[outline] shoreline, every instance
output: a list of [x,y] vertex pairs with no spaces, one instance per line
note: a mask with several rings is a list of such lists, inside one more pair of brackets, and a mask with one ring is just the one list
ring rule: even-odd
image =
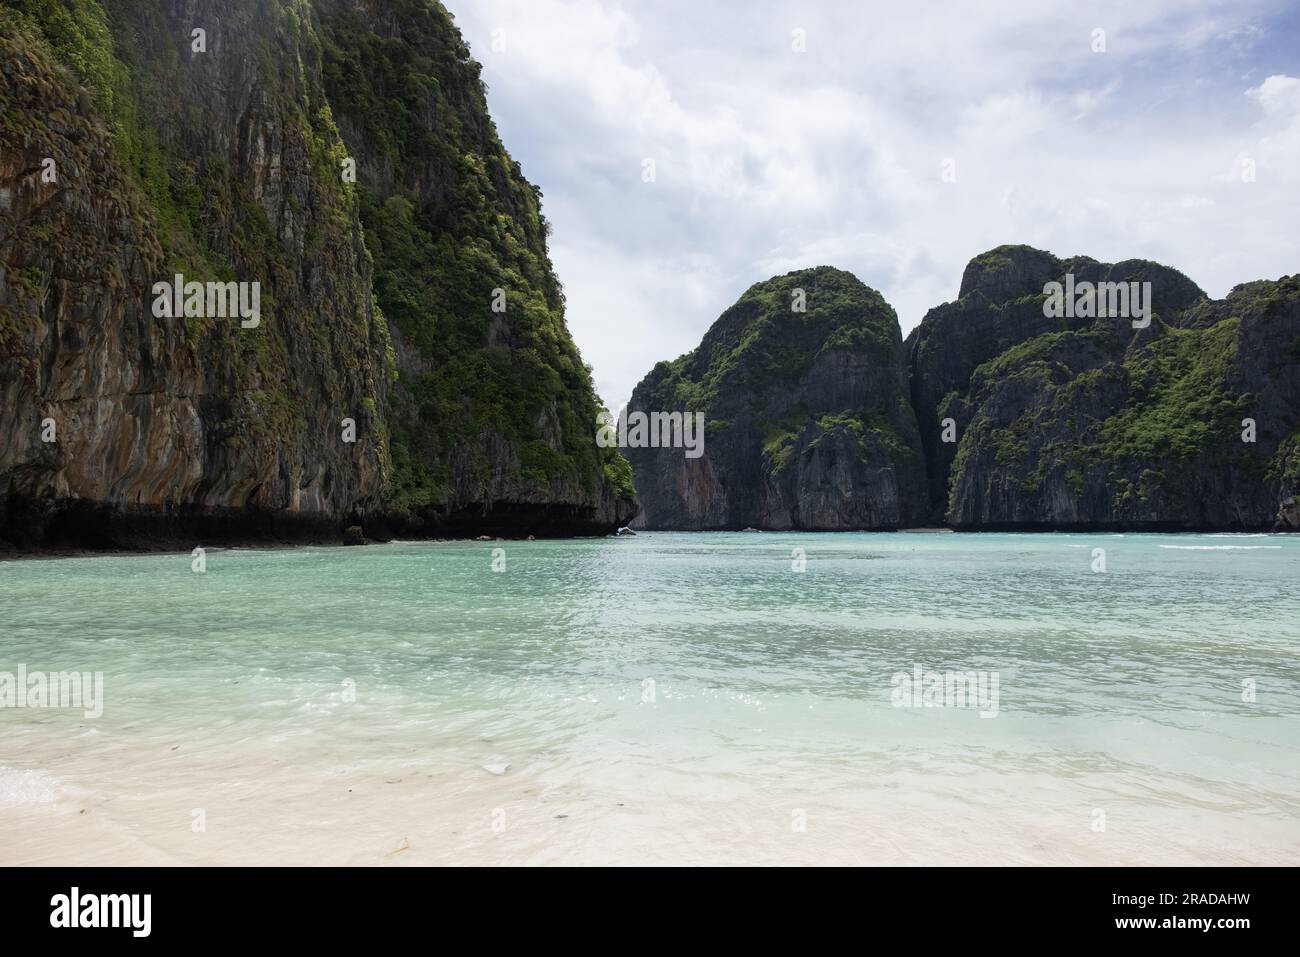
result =
[[[168,541],[140,547],[96,547],[52,545],[21,549],[0,540],[0,562],[106,557],[145,557],[157,555],[190,555],[194,547],[202,547],[206,553],[237,551],[284,551],[307,548],[341,549],[388,545],[509,542],[518,544],[536,541],[574,541],[631,537],[611,533],[602,535],[582,535],[534,537],[478,536],[393,538],[381,541],[368,539],[362,543],[346,543],[340,540],[246,541],[190,546]],[[968,536],[1015,534],[1032,535],[1126,535],[1201,536],[1211,535],[1244,536],[1300,536],[1300,530],[1200,528],[1193,529],[1041,527],[972,529],[937,526],[920,526],[887,530],[850,529],[842,530],[771,529],[637,529],[636,536],[660,534],[721,535],[741,534],[802,535],[878,534],[889,535],[937,535],[948,534]]]
[[[998,808],[1006,787],[973,796],[913,771],[856,794],[839,787],[816,803],[789,787],[772,796],[748,788],[725,807],[694,792],[648,796],[617,775],[589,787],[547,784],[545,768],[533,767],[499,777],[439,760],[384,762],[381,768],[322,762],[298,769],[281,753],[260,744],[243,750],[221,749],[169,764],[165,777],[146,748],[116,753],[123,770],[111,773],[97,762],[72,769],[57,766],[28,775],[41,800],[7,806],[0,828],[6,866],[613,866],[630,861],[666,866],[707,865],[948,866],[958,864],[1017,866],[1212,866],[1285,865],[1295,855],[1295,835],[1278,816],[1259,822],[1185,808],[1144,808],[1129,800],[1110,806],[1130,827],[1102,842],[1077,822],[1076,803],[1095,803],[1108,784],[1104,777],[1079,784],[1033,775],[1017,781],[1031,794],[1012,814]],[[806,833],[791,832],[789,806],[805,806],[811,823]],[[147,777],[148,789],[125,783],[131,771]],[[204,813],[204,830],[193,830],[196,809]],[[1200,840],[1201,828],[1209,828],[1217,840]]]

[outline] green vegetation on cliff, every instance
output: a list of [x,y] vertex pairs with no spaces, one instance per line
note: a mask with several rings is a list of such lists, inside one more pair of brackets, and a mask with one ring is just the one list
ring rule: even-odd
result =
[[[1031,495],[1040,491],[1049,471],[1060,468],[1075,495],[1083,493],[1085,468],[1092,463],[1113,477],[1150,471],[1138,465],[1188,462],[1236,434],[1242,417],[1250,408],[1251,397],[1234,386],[1233,377],[1239,321],[1235,316],[1203,329],[1186,329],[1155,324],[1151,341],[1134,345],[1097,365],[1109,339],[1098,331],[1048,333],[1019,344],[979,367],[972,377],[972,397],[978,406],[990,401],[1003,414],[997,419],[980,410],[965,431],[952,468],[954,480],[963,475],[973,453],[980,448],[991,454],[993,464],[1015,478],[1020,491]],[[1144,475],[1147,485],[1153,478],[1172,488],[1181,480],[1178,474],[1164,470]],[[1126,502],[1137,478],[1115,479],[1118,500]],[[1008,400],[1020,411],[1007,422]]]
[[[1136,259],[1112,265],[1081,257],[1064,261],[1028,247],[1001,247],[972,260],[963,279],[961,304],[934,309],[910,338],[913,395],[935,435],[928,440],[931,469],[947,491],[948,520],[959,526],[1270,527],[1281,499],[1295,491],[1294,459],[1287,441],[1300,417],[1300,373],[1290,347],[1300,329],[1300,286],[1293,277],[1245,284],[1220,301],[1209,300],[1185,275],[1161,265]],[[1134,328],[1128,315],[1045,319],[1031,289],[1068,273],[1077,281],[1151,282],[1150,326]],[[953,419],[961,441],[955,446],[937,441],[940,417]],[[1244,421],[1254,422],[1252,435],[1243,441]],[[984,360],[971,370],[971,354]]]
[[[308,50],[318,47],[311,22],[298,3],[269,4],[263,12],[270,22],[255,34],[253,48],[241,52],[261,64],[256,79],[268,92],[291,145],[305,147],[313,174],[309,188],[283,197],[290,207],[319,209],[316,229],[299,250],[283,242],[247,179],[209,135],[213,120],[194,109],[181,58],[190,56],[188,34],[178,31],[158,4],[72,0],[3,0],[29,42],[44,43],[94,101],[78,104],[86,112],[96,112],[108,128],[116,161],[130,178],[110,199],[130,211],[145,242],[157,242],[160,253],[149,255],[158,280],[181,272],[188,280],[229,282],[254,276],[262,283],[261,310],[267,320],[255,329],[239,330],[232,323],[196,317],[183,318],[188,344],[202,353],[220,353],[236,378],[226,386],[245,395],[225,424],[231,446],[241,446],[253,435],[269,442],[288,435],[306,436],[309,426],[304,406],[321,400],[301,379],[290,340],[308,334],[348,379],[360,379],[371,406],[380,398],[392,373],[385,324],[370,306],[372,294],[365,277],[336,271],[334,280],[349,283],[346,297],[336,296],[344,322],[329,322],[311,302],[293,293],[302,254],[336,256],[353,244],[358,217],[357,198],[337,174],[339,159],[346,154],[320,87],[303,90],[304,76],[286,76],[277,66],[273,46],[277,34]],[[375,421],[380,458],[386,459],[383,421]],[[346,387],[332,390],[331,398],[342,409]]]
[[745,527],[884,528],[906,524],[911,517],[902,489],[923,482],[923,463],[901,362],[901,340],[895,315],[882,296],[845,271],[817,266],[754,284],[708,330],[697,349],[670,362],[659,362],[633,392],[633,411],[703,413],[707,438],[703,470],[684,464],[676,450],[629,449],[643,506],[654,527],[705,528]]
[[816,267],[754,284],[715,322],[697,349],[674,360],[658,362],[643,384],[660,404],[653,408],[710,411],[719,397],[736,390],[752,399],[796,386],[822,354],[837,351],[860,351],[887,363],[897,345],[897,320],[884,298],[848,273],[829,267]]
[[322,17],[325,78],[333,108],[358,156],[361,211],[375,265],[375,288],[379,304],[414,355],[401,362],[391,421],[394,466],[393,503],[402,507],[439,506],[448,500],[455,470],[488,493],[489,480],[501,465],[481,440],[490,434],[509,443],[517,471],[505,479],[531,495],[543,495],[555,483],[595,496],[593,477],[602,475],[623,498],[632,497],[628,468],[617,449],[601,449],[594,443],[598,405],[590,374],[564,324],[564,298],[545,249],[548,226],[540,210],[541,194],[504,150],[489,116],[480,71],[444,7],[426,0],[395,0],[387,10],[401,25],[400,34],[387,34],[358,3],[324,0],[316,5]]
[[1250,407],[1250,396],[1236,389],[1232,382],[1240,320],[1234,316],[1206,329],[1164,328],[1164,334],[1147,346],[1131,350],[1120,363],[1129,385],[1130,402],[1101,425],[1099,451],[1107,461],[1167,458],[1185,462],[1240,429],[1240,421]]
[[[234,1],[0,0],[5,56],[38,64],[49,87],[0,118],[5,147],[59,157],[70,190],[44,208],[23,208],[22,239],[0,273],[0,357],[33,375],[52,272],[63,282],[84,266],[114,295],[80,314],[123,334],[121,368],[153,376],[136,395],[204,396],[194,445],[211,450],[214,482],[272,509],[318,508],[383,515],[427,532],[467,530],[491,510],[508,526],[511,505],[537,532],[594,531],[628,521],[634,511],[630,466],[619,452],[595,444],[598,404],[590,374],[564,324],[564,297],[548,258],[541,195],[504,150],[490,118],[478,69],[445,7],[429,0],[278,0],[247,6]],[[180,272],[190,281],[259,281],[263,322],[256,328],[194,315],[166,323],[138,321],[152,283]],[[92,220],[91,208],[122,234],[108,241],[109,228],[60,232],[55,221]],[[339,441],[341,421],[356,419],[356,448]],[[190,31],[205,28],[207,50],[192,50]],[[12,167],[30,182],[31,155]],[[158,464],[172,478],[194,467]],[[82,240],[97,244],[92,265]]]

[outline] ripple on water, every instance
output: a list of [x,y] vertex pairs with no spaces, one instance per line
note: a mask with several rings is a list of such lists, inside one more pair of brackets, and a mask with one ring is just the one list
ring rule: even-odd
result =
[[[1236,543],[1208,536],[1131,535],[643,534],[634,539],[381,545],[358,549],[211,552],[206,574],[192,574],[188,554],[6,563],[0,617],[7,625],[0,666],[105,672],[105,716],[0,711],[0,807],[54,803],[64,786],[131,799],[103,801],[98,818],[166,843],[172,839],[153,820],[211,802],[248,849],[296,839],[319,848],[321,832],[301,826],[289,796],[348,827],[330,835],[342,860],[366,860],[371,837],[386,853],[411,838],[403,859],[419,859],[422,827],[458,834],[489,859],[511,846],[516,859],[574,861],[629,841],[646,860],[681,859],[724,842],[731,824],[752,844],[727,844],[730,859],[781,859],[789,832],[791,807],[809,812],[809,855],[853,845],[873,860],[910,860],[967,838],[944,829],[950,819],[1021,860],[1191,861],[1204,833],[1276,855],[1299,849],[1295,712],[1300,709],[1300,551],[1279,538]],[[894,708],[894,678],[918,668],[940,672],[998,672],[997,718],[959,708]],[[1077,810],[1100,806],[1119,813],[1133,835],[1149,814],[1152,839],[1131,857],[1095,858]],[[546,826],[536,847],[493,841],[489,813],[500,807],[510,822],[537,810]],[[897,829],[888,845],[853,822],[884,820]],[[1054,834],[1063,849],[1055,859],[1034,851]],[[506,572],[492,572],[493,548],[506,549]],[[1105,548],[1106,573],[1094,573],[1093,548]],[[580,819],[593,840],[570,845]]]

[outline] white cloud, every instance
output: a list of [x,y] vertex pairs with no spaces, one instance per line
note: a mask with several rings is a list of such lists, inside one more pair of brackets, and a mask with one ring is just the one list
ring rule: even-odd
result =
[[[450,0],[473,52],[484,64],[490,106],[507,146],[544,193],[555,264],[567,291],[569,324],[609,407],[618,408],[653,364],[693,348],[713,320],[753,282],[802,266],[829,264],[848,269],[886,295],[907,331],[932,306],[954,297],[965,262],[990,246],[1013,241],[1111,260],[1142,256],[1179,267],[1216,297],[1238,282],[1296,271],[1292,226],[1300,165],[1300,82],[1260,57],[1285,0],[1106,2],[1081,12],[1077,5],[997,0],[879,7],[833,3],[706,3],[664,0],[651,6],[623,0]],[[1241,182],[1241,158],[1257,162],[1257,182]],[[942,182],[940,163],[954,158],[958,180]],[[656,183],[640,180],[644,158],[655,159]],[[793,29],[806,30],[806,53],[791,50]],[[1106,53],[1091,50],[1095,28],[1106,30]],[[504,30],[505,50],[491,50],[493,30]],[[1268,77],[1242,93],[1240,76]]]
[[1248,90],[1247,95],[1256,100],[1267,114],[1281,113],[1300,114],[1300,79],[1284,75],[1271,75],[1259,86]]

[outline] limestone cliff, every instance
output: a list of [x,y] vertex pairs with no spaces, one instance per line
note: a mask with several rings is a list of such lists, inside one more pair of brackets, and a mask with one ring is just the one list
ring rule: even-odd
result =
[[628,412],[701,412],[704,416],[704,454],[690,459],[681,448],[627,448],[644,513],[637,523],[648,528],[723,529],[747,528],[830,530],[895,528],[913,522],[913,500],[907,491],[924,483],[922,451],[906,391],[900,332],[895,314],[880,295],[843,270],[821,267],[792,273],[754,285],[714,323],[696,350],[672,362],[660,362],[635,389]]
[[[1111,265],[1082,257],[1064,260],[1027,247],[1001,247],[972,260],[964,275],[958,301],[932,309],[908,338],[912,396],[927,453],[931,514],[958,528],[1265,529],[1277,522],[1281,501],[1296,490],[1297,431],[1300,426],[1300,282],[1296,277],[1239,286],[1223,301],[1212,301],[1184,275],[1159,264],[1136,260]],[[1150,283],[1149,326],[1126,315],[1047,316],[1044,284],[1067,281]],[[955,425],[944,442],[943,419]]]
[[[1003,246],[973,258],[964,272],[957,300],[931,309],[907,339],[900,364],[894,315],[882,299],[845,273],[823,267],[759,283],[713,325],[697,350],[671,363],[660,362],[636,389],[631,410],[704,410],[707,454],[692,460],[676,449],[629,448],[646,527],[655,528],[891,528],[909,524],[946,524],[959,529],[1300,529],[1300,276],[1248,283],[1215,302],[1180,271],[1139,259],[1110,264],[1083,257],[1065,259],[1025,246]],[[1069,308],[1044,308],[1052,282],[1076,292]],[[789,299],[794,288],[807,288],[808,316],[791,313]]]
[[[261,537],[336,537],[341,525],[362,521],[376,534],[607,532],[633,513],[626,462],[594,447],[595,393],[563,323],[562,296],[548,261],[537,196],[495,138],[475,66],[445,10],[435,4],[318,2],[2,0],[0,15],[0,538],[24,544],[120,545]],[[258,283],[260,320],[160,313],[153,285],[178,275],[199,283]],[[365,93],[377,82],[392,112],[369,111]],[[505,288],[508,311],[489,311],[496,288]],[[349,75],[361,56],[374,75]]]
[[345,141],[356,160],[362,220],[374,262],[377,300],[389,320],[398,371],[389,411],[393,467],[388,516],[399,532],[593,533],[613,530],[635,514],[630,469],[616,450],[595,445],[596,418],[601,411],[588,371],[564,324],[564,296],[548,257],[541,194],[502,147],[487,110],[480,70],[444,9],[426,0],[317,0],[328,97]]

